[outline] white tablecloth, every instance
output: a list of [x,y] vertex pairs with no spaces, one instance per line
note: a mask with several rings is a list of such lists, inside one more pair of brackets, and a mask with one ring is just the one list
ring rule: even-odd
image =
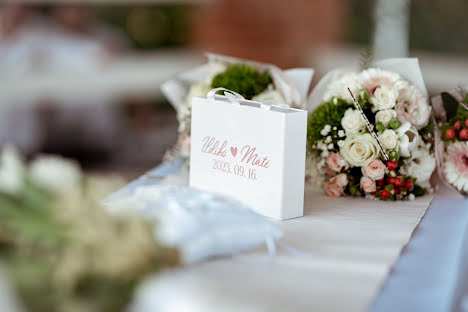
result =
[[[371,309],[378,311],[388,311],[385,301],[392,302],[391,297],[409,293],[409,288],[399,287],[400,294],[389,292],[386,286],[382,295],[377,296],[386,280],[389,271],[409,239],[414,228],[424,214],[431,198],[427,197],[413,203],[405,202],[396,203],[345,198],[334,200],[308,191],[306,197],[306,217],[278,223],[285,231],[284,243],[308,255],[298,255],[281,248],[272,265],[265,250],[261,249],[230,258],[217,259],[162,275],[150,281],[138,300],[150,302],[152,307],[162,307],[161,311],[172,310],[175,303],[190,307],[186,311],[208,311],[212,308],[238,310],[269,311],[280,310],[363,311]],[[419,287],[429,287],[416,269],[405,277],[416,283],[420,282]],[[176,169],[166,165],[153,171],[151,175],[163,175]],[[460,240],[446,237],[460,248]],[[412,264],[419,268],[421,260]],[[137,180],[134,185],[146,182]],[[432,223],[439,224],[438,220],[432,219]],[[404,311],[406,304],[398,308]],[[447,284],[439,287],[453,287]],[[393,280],[394,272],[388,281]]]

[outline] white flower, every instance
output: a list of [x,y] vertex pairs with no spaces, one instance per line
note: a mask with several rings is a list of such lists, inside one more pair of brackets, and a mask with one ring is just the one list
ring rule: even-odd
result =
[[337,143],[337,145],[341,148],[344,144],[344,140],[339,140]]
[[402,80],[400,75],[396,73],[380,69],[381,68],[370,68],[363,71],[359,74],[359,78],[364,89],[366,89],[372,96],[377,89],[378,88],[385,87],[389,89],[396,89]]
[[347,137],[344,142],[342,147],[340,147],[340,153],[349,164],[353,166],[357,166],[361,167],[369,161],[378,158],[380,152],[377,143],[371,135],[367,133],[360,135],[352,135]]
[[23,186],[24,171],[24,164],[20,156],[15,147],[9,144],[6,144],[2,152],[0,160],[0,192],[4,192],[13,195],[17,194],[21,191]]
[[323,100],[328,101],[335,97],[340,98],[349,103],[353,103],[353,100],[347,88],[350,88],[354,95],[356,96],[361,89],[362,91],[362,86],[358,78],[358,74],[351,72],[347,73],[344,73],[342,77],[330,83],[328,87],[326,92],[325,92]]
[[407,121],[411,123],[418,131],[424,127],[428,124],[431,114],[431,107],[429,106],[427,98],[419,89],[412,85],[408,85],[400,89],[395,108],[397,115],[398,120],[402,123]]
[[384,126],[388,126],[391,120],[395,118],[396,118],[397,114],[395,110],[391,109],[384,109],[386,110],[381,110],[377,112],[375,116],[376,122],[381,122]]
[[436,165],[436,161],[434,156],[427,150],[425,146],[419,146],[413,153],[412,158],[404,160],[404,165],[400,169],[400,173],[407,175],[411,177],[416,178],[416,184],[424,188],[430,188],[430,179],[432,174],[435,169]]
[[344,137],[345,136],[345,132],[344,131],[340,129],[338,132],[338,136],[340,137]]
[[192,99],[195,96],[203,96],[207,94],[211,89],[211,85],[207,80],[202,82],[193,84],[190,88],[185,99],[185,102],[178,108],[177,113],[177,118],[179,122],[179,132],[183,132],[189,127],[191,115]]
[[415,127],[411,126],[410,122],[405,122],[396,130],[400,138],[399,152],[400,156],[405,157],[410,157],[412,152],[418,147],[421,141],[419,134]]
[[59,156],[40,156],[30,164],[30,175],[33,182],[47,190],[56,193],[61,193],[78,189],[80,186],[82,176],[80,168],[78,164],[70,160],[68,160]]
[[448,182],[460,191],[464,192],[468,194],[468,142],[456,142],[448,146],[444,164],[444,174]]
[[331,136],[327,136],[325,140],[325,143],[330,143],[332,140]]
[[411,194],[409,194],[408,198],[411,202],[412,201],[415,199],[415,196],[412,192]]
[[381,110],[390,109],[394,107],[398,96],[398,91],[395,89],[384,85],[382,86],[377,88],[375,91],[373,96],[371,96],[370,101],[372,104],[372,111],[377,111]]
[[395,131],[391,129],[386,129],[384,132],[379,135],[379,139],[381,143],[383,148],[387,150],[392,150],[397,148],[398,146],[398,139],[399,137]]
[[270,84],[266,90],[265,90],[261,93],[253,97],[252,98],[253,101],[262,102],[270,100],[277,101],[282,103],[286,103],[286,102],[282,95],[276,90],[274,88],[272,84]]
[[362,119],[361,113],[357,110],[355,110],[351,108],[350,108],[345,112],[344,116],[341,121],[341,124],[343,128],[346,132],[346,134],[354,134],[362,132],[365,128],[365,124]]
[[323,136],[327,136],[329,133],[331,129],[331,126],[329,125],[325,125],[323,129],[320,132],[321,135]]

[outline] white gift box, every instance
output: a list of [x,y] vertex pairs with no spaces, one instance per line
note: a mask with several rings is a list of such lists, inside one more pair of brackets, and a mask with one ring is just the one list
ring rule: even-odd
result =
[[[221,88],[210,90],[206,97],[193,97],[192,105],[191,144],[190,167],[190,186],[231,196],[243,202],[261,214],[275,219],[282,220],[303,216],[304,184],[306,145],[307,111],[293,108],[283,104],[263,103],[245,100],[237,93]],[[214,95],[218,90],[225,90],[225,96]]]

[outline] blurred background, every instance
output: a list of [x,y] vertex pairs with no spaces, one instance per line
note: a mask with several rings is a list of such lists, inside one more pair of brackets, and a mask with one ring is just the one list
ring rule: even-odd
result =
[[29,157],[39,153],[56,153],[77,159],[87,171],[118,172],[130,179],[157,165],[161,160],[166,149],[172,146],[177,138],[176,113],[160,93],[160,84],[176,74],[205,62],[203,53],[207,51],[272,63],[284,68],[295,67],[315,67],[314,83],[329,70],[359,62],[360,56],[373,46],[376,58],[392,56],[418,56],[430,94],[468,83],[468,2],[464,0],[330,0],[326,1],[312,0],[201,0],[183,1],[87,0],[72,2],[35,0],[28,2],[0,2],[0,145],[11,141]]

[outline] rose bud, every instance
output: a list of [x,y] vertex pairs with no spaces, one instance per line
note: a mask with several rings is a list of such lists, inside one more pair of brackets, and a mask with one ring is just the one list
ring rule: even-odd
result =
[[448,139],[452,139],[455,138],[456,134],[454,130],[455,129],[448,128],[450,129],[447,129],[445,133],[445,137]]
[[390,193],[388,190],[382,190],[380,194],[382,199],[387,199],[389,197]]
[[399,162],[395,161],[388,160],[386,164],[388,169],[388,170],[392,171],[396,169],[398,165],[398,163]]
[[459,134],[460,139],[463,140],[468,140],[468,129],[466,128],[465,128],[461,130]]
[[403,181],[401,177],[397,177],[396,176],[395,181],[394,185],[397,187],[400,187],[403,183]]
[[405,187],[408,191],[409,190],[413,187],[413,182],[409,179],[405,181]]
[[460,121],[456,121],[454,124],[454,129],[457,131],[459,131],[461,127],[461,123]]
[[388,176],[387,179],[387,183],[392,184],[392,185],[395,184],[395,178],[390,176]]

